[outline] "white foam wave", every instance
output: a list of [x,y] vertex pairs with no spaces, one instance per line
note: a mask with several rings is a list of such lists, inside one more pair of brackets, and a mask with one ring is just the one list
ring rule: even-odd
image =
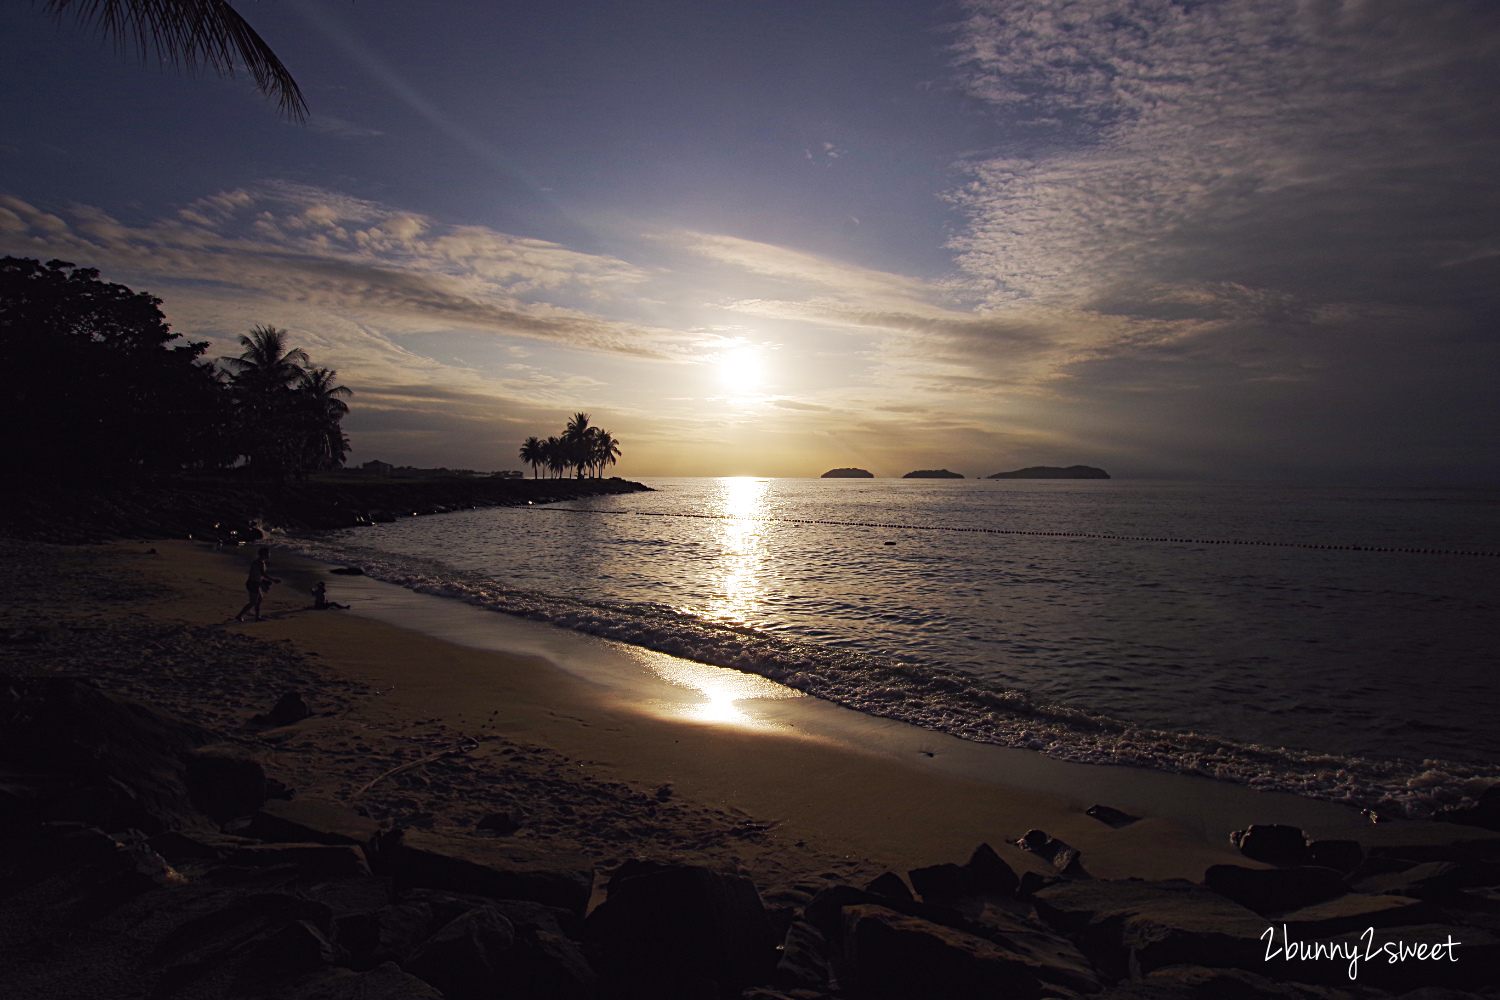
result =
[[1155,730],[1065,706],[1040,703],[1023,691],[986,686],[976,678],[938,664],[912,664],[698,618],[660,605],[593,602],[507,587],[495,580],[424,560],[318,539],[285,539],[284,547],[320,561],[358,565],[371,577],[437,596],[713,665],[757,674],[842,706],[978,742],[1030,749],[1069,761],[1144,767],[1235,782],[1260,789],[1304,795],[1375,812],[1390,818],[1426,818],[1440,808],[1473,803],[1482,790],[1500,779],[1500,768],[1436,760],[1380,760],[1234,742],[1200,734]]

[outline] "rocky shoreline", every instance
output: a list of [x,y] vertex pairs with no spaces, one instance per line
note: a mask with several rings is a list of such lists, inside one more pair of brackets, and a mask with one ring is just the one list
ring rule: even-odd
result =
[[0,495],[0,537],[63,544],[86,544],[118,539],[190,538],[232,541],[253,541],[272,528],[293,531],[338,529],[394,520],[403,517],[482,507],[520,506],[650,490],[644,485],[617,478],[605,480],[548,479],[436,478],[413,481],[315,481],[268,484],[173,479],[103,482],[80,487],[11,483]]

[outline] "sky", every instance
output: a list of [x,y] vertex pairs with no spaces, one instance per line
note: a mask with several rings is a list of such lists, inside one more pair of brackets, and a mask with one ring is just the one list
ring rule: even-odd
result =
[[243,78],[189,77],[118,54],[87,31],[54,24],[25,3],[0,6],[0,253],[70,261],[161,298],[172,328],[228,356],[252,324],[278,325],[351,388],[350,461],[519,469],[518,445],[583,411],[622,442],[618,475],[812,476],[850,465],[884,476],[937,467],[975,476],[1032,465],[1097,465],[1122,478],[1463,483],[1500,480],[1500,6],[1489,0],[879,0],[641,0],[627,4],[280,0],[236,5],[297,78],[312,112],[306,126],[288,122]]

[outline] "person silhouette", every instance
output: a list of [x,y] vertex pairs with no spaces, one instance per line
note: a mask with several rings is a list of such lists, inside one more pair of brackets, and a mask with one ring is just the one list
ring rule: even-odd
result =
[[326,582],[319,581],[310,589],[315,602],[313,610],[339,609],[348,609],[348,605],[341,604],[327,600],[326,593]]
[[258,551],[258,556],[251,564],[245,586],[249,599],[246,604],[235,617],[235,621],[243,621],[246,613],[253,610],[256,621],[263,620],[261,613],[261,603],[265,592],[269,590],[271,585],[282,581],[269,575],[268,568],[270,549],[262,546]]

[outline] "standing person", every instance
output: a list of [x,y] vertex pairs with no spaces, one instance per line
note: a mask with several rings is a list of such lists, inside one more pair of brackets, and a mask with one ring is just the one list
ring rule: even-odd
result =
[[243,621],[246,613],[253,610],[257,621],[262,620],[261,605],[263,596],[272,584],[282,582],[278,579],[270,576],[268,572],[269,548],[263,547],[258,550],[258,556],[251,564],[245,585],[249,599],[247,603],[236,616],[235,621]]

